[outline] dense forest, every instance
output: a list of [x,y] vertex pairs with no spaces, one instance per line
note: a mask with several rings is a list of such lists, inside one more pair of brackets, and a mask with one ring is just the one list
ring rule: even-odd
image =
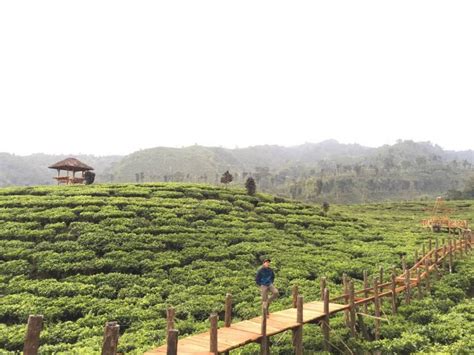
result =
[[[369,201],[402,200],[443,195],[454,198],[469,198],[469,193],[464,194],[466,183],[473,174],[474,151],[454,152],[445,150],[428,142],[399,141],[395,145],[370,148],[354,144],[346,145],[332,140],[315,144],[309,143],[295,147],[263,146],[236,149],[196,146],[181,148],[155,148],[139,151],[123,157],[116,156],[108,157],[79,156],[78,158],[95,167],[98,182],[189,182],[219,184],[221,176],[227,169],[233,176],[233,185],[242,186],[250,175],[256,180],[258,190],[290,198],[312,202],[326,201],[344,203],[357,203]],[[0,186],[51,184],[53,174],[45,167],[66,156],[33,155],[25,158],[3,153],[0,157]]]

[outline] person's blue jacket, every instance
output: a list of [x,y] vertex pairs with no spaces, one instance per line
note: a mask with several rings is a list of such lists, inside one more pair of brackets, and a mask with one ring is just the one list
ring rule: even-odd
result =
[[257,272],[255,280],[258,286],[263,286],[261,285],[268,286],[274,282],[275,275],[272,269],[270,268],[260,267],[258,271]]

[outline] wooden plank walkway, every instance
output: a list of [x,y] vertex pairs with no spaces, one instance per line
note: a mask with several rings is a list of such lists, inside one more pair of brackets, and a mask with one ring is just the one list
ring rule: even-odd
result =
[[[303,304],[302,310],[303,322],[297,322],[297,308],[292,308],[276,312],[270,314],[266,322],[266,337],[278,334],[291,329],[295,330],[307,323],[322,321],[325,317],[337,312],[345,311],[354,312],[351,305],[357,310],[358,306],[373,303],[379,307],[380,298],[392,296],[392,309],[396,308],[394,304],[397,294],[406,293],[406,302],[410,301],[410,295],[416,287],[429,281],[431,273],[438,274],[439,269],[448,260],[450,273],[453,259],[456,254],[464,255],[473,249],[474,236],[469,229],[469,235],[465,238],[454,239],[453,244],[449,243],[439,247],[437,243],[435,248],[430,250],[420,258],[416,257],[414,265],[410,268],[405,268],[402,274],[397,275],[393,273],[392,282],[378,283],[374,279],[374,286],[360,290],[354,291],[352,285],[352,291],[331,299],[325,285],[320,287],[329,306],[329,315],[324,314],[324,302],[316,301]],[[257,342],[267,339],[262,336],[262,317],[257,317],[232,324],[228,327],[214,328],[217,333],[217,353],[224,353],[253,342]],[[211,331],[194,335],[179,340],[177,354],[187,355],[216,354],[210,351]],[[168,348],[166,344],[154,349],[144,353],[149,355],[167,353]],[[323,329],[323,333],[327,331],[325,335],[325,342],[329,341],[329,329]],[[344,304],[333,303],[342,301]],[[350,317],[355,318],[355,312]],[[349,320],[351,322],[355,324],[355,320]],[[355,325],[352,325],[353,329],[355,333]],[[298,342],[302,343],[301,336]],[[301,348],[299,354],[303,354]],[[328,344],[326,350],[330,349]],[[345,317],[349,317],[348,312]]]
[[[218,353],[225,352],[242,346],[246,344],[260,340],[262,336],[261,331],[262,317],[256,317],[251,319],[232,324],[228,327],[218,328]],[[291,308],[269,314],[267,321],[267,336],[274,335],[297,327],[301,325],[297,321],[297,308]],[[178,353],[183,355],[190,354],[213,354],[209,352],[210,336],[210,332],[207,332],[180,339],[178,347]],[[317,321],[322,319],[325,315],[323,311],[324,304],[320,301],[314,301],[303,305],[303,323],[308,323]],[[350,306],[331,303],[329,305],[329,315],[349,308]],[[167,352],[167,344],[144,353],[149,355],[156,354],[162,354]]]

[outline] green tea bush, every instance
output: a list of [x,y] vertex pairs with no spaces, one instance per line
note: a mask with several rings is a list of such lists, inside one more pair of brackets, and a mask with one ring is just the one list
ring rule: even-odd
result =
[[[341,279],[344,272],[360,287],[364,269],[373,277],[382,265],[388,270],[394,265],[400,268],[402,254],[410,263],[414,251],[432,235],[417,226],[428,204],[412,203],[341,206],[333,205],[325,217],[320,207],[290,201],[263,194],[249,195],[243,190],[195,184],[162,183],[35,187],[0,189],[0,352],[20,352],[28,314],[44,314],[46,321],[40,350],[45,353],[94,353],[100,350],[104,322],[117,319],[122,327],[118,351],[137,354],[164,342],[167,305],[176,306],[177,318],[176,325],[183,335],[207,330],[209,312],[218,312],[222,318],[225,294],[231,292],[234,300],[233,319],[245,319],[260,315],[260,296],[254,280],[255,272],[265,257],[271,258],[281,296],[272,306],[273,310],[291,307],[291,287],[297,284],[307,301],[319,299],[319,277],[326,276],[332,297],[342,292]],[[469,349],[472,319],[465,315],[472,312],[466,297],[473,289],[472,266],[459,261],[455,266],[456,273],[433,285],[431,297],[400,308],[400,315],[382,326],[382,340],[372,343],[351,339],[341,316],[331,319],[333,345],[344,350],[346,344],[358,351],[379,349],[383,352],[401,353],[431,349],[437,344],[444,349]],[[322,351],[322,337],[319,330],[311,328],[305,335],[305,348],[309,353]],[[275,353],[285,353],[291,350],[290,334],[283,334],[273,348]],[[472,216],[473,206],[462,207],[459,218]],[[241,352],[251,354],[257,347],[252,344]],[[369,330],[373,332],[373,322],[368,321]]]

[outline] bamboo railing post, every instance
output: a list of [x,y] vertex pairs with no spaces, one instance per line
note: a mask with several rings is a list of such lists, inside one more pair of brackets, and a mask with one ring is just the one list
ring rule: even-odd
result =
[[423,241],[422,246],[422,256],[423,258],[426,254],[426,251],[425,244]]
[[102,350],[101,355],[115,355],[117,351],[118,340],[119,338],[119,328],[118,322],[114,321],[112,322],[106,322],[105,326],[103,339]]
[[329,317],[329,290],[326,288],[324,291],[324,316],[322,324],[323,335],[324,339],[324,350],[327,352],[331,352],[330,339]]
[[407,265],[406,262],[405,256],[402,256],[402,270],[406,270]]
[[394,316],[397,312],[397,302],[396,284],[397,286],[396,279],[396,273],[393,269],[391,277],[391,299],[392,313]]
[[299,295],[297,299],[297,318],[296,322],[300,324],[297,328],[293,329],[293,339],[295,350],[295,355],[303,355],[303,296]]
[[178,330],[174,329],[169,329],[167,333],[167,340],[168,338],[167,345],[167,355],[177,355],[178,351]]
[[326,287],[327,282],[326,281],[326,277],[321,277],[320,282],[320,298],[322,302],[324,299],[324,290]]
[[295,308],[297,307],[298,288],[298,285],[293,285],[292,290],[292,307]]
[[429,259],[425,259],[425,268],[426,276],[425,280],[426,284],[426,289],[428,292],[428,294],[431,290],[430,279],[430,263]]
[[210,322],[210,352],[217,355],[218,353],[218,316],[216,313],[212,313],[209,318]]
[[260,350],[260,354],[263,355],[268,355],[270,354],[269,349],[269,343],[267,333],[267,318],[268,314],[267,303],[266,301],[262,303],[262,316],[261,331],[262,339],[261,337]]
[[[364,294],[364,298],[368,298],[368,291],[369,285],[368,281],[367,270],[364,270],[363,273],[363,282]],[[364,303],[363,307],[364,311],[364,313],[367,313],[367,303]]]
[[416,270],[417,282],[418,294],[418,298],[420,301],[423,297],[424,296],[421,281],[421,273],[420,268],[417,268]]
[[232,322],[232,295],[229,293],[226,294],[225,303],[225,327],[230,327]]
[[24,355],[34,355],[38,354],[38,351],[40,343],[40,334],[42,330],[43,326],[43,315],[29,315],[28,320],[24,343],[23,352]]
[[349,283],[349,300],[350,312],[349,310],[350,316],[350,321],[349,319],[351,335],[356,338],[356,315],[355,296],[354,283],[352,279]]
[[458,242],[459,246],[458,247],[459,251],[459,255],[462,259],[463,255],[462,241],[461,236],[458,237]]
[[467,256],[469,249],[468,239],[466,235],[463,236],[464,242],[464,251]]
[[418,251],[419,250],[415,249],[414,254],[414,263],[415,265],[418,261],[419,256],[418,255]]
[[379,287],[377,278],[374,278],[373,283],[374,298],[375,314],[376,319],[375,320],[375,340],[379,340],[380,336],[380,319],[379,319],[381,314],[380,310],[379,293],[378,291]]
[[404,270],[405,278],[405,300],[406,304],[410,304],[411,296],[411,287],[410,283],[411,283],[410,275],[410,271],[407,269]]

